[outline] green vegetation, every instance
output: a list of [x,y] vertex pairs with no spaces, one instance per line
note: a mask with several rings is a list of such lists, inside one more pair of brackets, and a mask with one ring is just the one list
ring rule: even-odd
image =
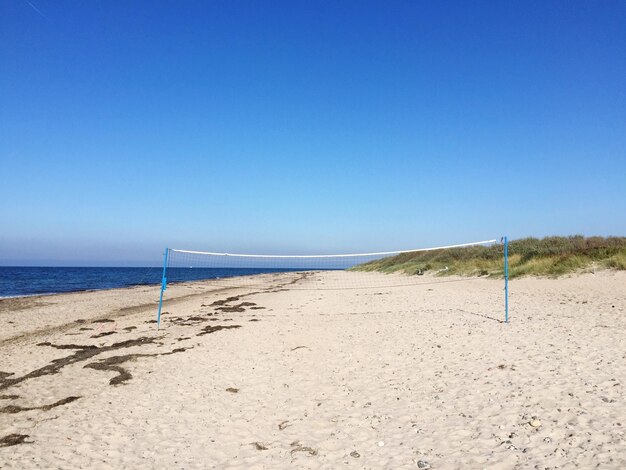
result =
[[[561,275],[599,268],[626,270],[626,237],[594,237],[571,236],[567,237],[526,238],[509,242],[509,273],[511,278],[527,275],[557,277]],[[503,277],[503,244],[497,244],[489,247],[478,246],[402,254],[356,266],[351,270],[364,271],[378,271],[386,273],[400,272],[413,275],[417,274],[430,273],[441,276],[450,275]]]

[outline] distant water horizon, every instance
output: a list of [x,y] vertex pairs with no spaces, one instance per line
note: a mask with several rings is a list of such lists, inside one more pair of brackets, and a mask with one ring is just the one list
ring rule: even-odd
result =
[[[64,267],[0,266],[0,299],[41,295],[50,295],[63,293],[111,289],[147,285],[159,285],[161,282],[163,267]],[[168,268],[167,283],[215,279],[229,277],[281,272],[291,272],[303,269],[270,268]]]

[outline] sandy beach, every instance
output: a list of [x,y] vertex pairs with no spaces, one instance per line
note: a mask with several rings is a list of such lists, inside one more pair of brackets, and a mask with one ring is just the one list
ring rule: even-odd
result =
[[155,324],[158,287],[146,287],[0,300],[0,468],[49,468],[213,468],[268,469],[291,468],[443,469],[466,468],[536,469],[575,468],[626,468],[626,273],[606,271],[558,279],[527,278],[511,281],[511,323],[503,324],[502,280],[481,279],[447,283],[424,277],[423,285],[384,287],[383,274],[367,273],[370,288],[329,290],[298,289],[303,283],[331,286],[350,285],[350,272],[316,273],[304,279],[297,273],[259,276],[256,285],[242,288],[220,286],[215,280],[169,286],[160,330]]

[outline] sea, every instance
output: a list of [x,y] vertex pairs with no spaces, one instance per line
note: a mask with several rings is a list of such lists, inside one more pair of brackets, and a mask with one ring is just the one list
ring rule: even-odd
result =
[[[0,298],[16,297],[119,288],[146,285],[157,285],[161,283],[162,273],[162,268],[151,267],[7,267],[0,266]],[[269,273],[297,271],[299,269],[267,268],[168,268],[167,283],[214,279],[228,277]]]

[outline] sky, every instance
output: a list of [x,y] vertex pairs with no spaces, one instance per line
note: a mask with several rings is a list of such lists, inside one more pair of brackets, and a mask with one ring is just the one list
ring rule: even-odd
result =
[[92,1],[0,0],[0,265],[158,265],[165,247],[197,250],[283,254],[308,254],[399,250],[496,238],[556,235],[626,235],[626,1],[427,2],[423,1]]

